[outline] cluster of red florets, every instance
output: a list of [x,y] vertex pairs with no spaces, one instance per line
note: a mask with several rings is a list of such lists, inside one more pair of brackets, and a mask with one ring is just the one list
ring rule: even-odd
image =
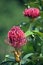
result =
[[23,13],[24,15],[25,16],[35,18],[39,16],[40,14],[40,12],[38,8],[27,8],[29,9],[25,9]]
[[25,33],[21,30],[19,26],[13,26],[9,32],[8,31],[8,36],[9,44],[14,47],[17,48],[19,48],[25,44],[26,44],[26,40]]

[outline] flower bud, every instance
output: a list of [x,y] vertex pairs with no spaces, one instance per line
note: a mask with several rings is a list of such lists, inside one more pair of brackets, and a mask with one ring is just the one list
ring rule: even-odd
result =
[[25,17],[26,16],[29,17],[34,18],[38,17],[40,14],[40,10],[37,8],[27,8],[29,9],[25,9],[23,13]]
[[8,38],[9,44],[15,48],[19,48],[26,44],[26,40],[25,33],[21,30],[19,26],[13,26],[9,32],[8,33]]

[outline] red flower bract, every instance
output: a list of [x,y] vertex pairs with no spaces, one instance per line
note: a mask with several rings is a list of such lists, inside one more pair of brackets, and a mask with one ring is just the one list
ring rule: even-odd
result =
[[8,33],[8,40],[10,45],[16,48],[19,48],[25,44],[26,44],[26,40],[25,33],[21,30],[19,26],[13,26],[9,32]]
[[39,16],[40,14],[40,10],[37,8],[27,8],[29,9],[25,9],[23,13],[24,15],[25,16],[35,18]]

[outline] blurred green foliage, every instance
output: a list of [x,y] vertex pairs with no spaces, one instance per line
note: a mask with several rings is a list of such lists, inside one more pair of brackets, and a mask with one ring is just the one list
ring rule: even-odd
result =
[[[43,4],[42,6],[43,2],[42,0],[41,1],[41,6],[39,0],[0,0],[0,62],[5,58],[3,57],[7,54],[10,54],[11,56],[11,50],[12,52],[13,48],[6,44],[5,45],[5,40],[7,37],[7,33],[11,27],[15,25],[19,25],[23,27],[20,27],[25,31],[23,32],[27,31],[27,30],[29,27],[30,22],[29,24],[30,19],[23,16],[23,12],[24,8],[25,8],[27,7],[23,5],[28,4],[28,6],[33,7],[38,7],[40,9],[41,13],[39,14],[41,14],[41,18],[36,19],[34,23],[33,22],[34,26],[33,29],[37,28],[35,29],[38,29],[42,34],[43,32]],[[41,51],[43,55],[43,39],[42,39],[37,35],[38,33],[34,35],[36,37],[32,38],[34,37],[30,35],[29,38],[29,42],[27,43],[30,43],[26,45],[28,46],[23,47],[24,52],[23,56],[26,52],[27,55],[27,53],[31,53],[35,51],[36,52],[37,52],[41,53]],[[33,65],[34,63],[35,62],[31,62],[30,64],[29,62],[29,65]],[[24,21],[25,25],[23,23]],[[43,38],[43,35],[41,35],[42,36]],[[35,22],[36,22],[36,23],[35,24]],[[27,26],[27,24],[28,24],[28,25]],[[33,41],[33,39],[34,39],[34,40]],[[35,44],[35,42],[36,42],[36,43]],[[41,45],[42,45],[42,46],[41,47]],[[35,47],[34,48],[34,46],[35,46]],[[27,51],[27,49],[28,49],[28,50]],[[40,61],[40,63],[41,63],[41,62]],[[40,64],[39,63],[39,65],[40,65]]]
[[6,39],[8,30],[12,27],[12,26],[17,25],[21,22],[25,22],[24,21],[26,22],[26,20],[23,16],[22,12],[23,12],[24,7],[21,2],[20,2],[17,0],[0,0],[0,63],[2,61],[6,53],[9,53],[9,46],[6,44],[5,44],[4,40]]

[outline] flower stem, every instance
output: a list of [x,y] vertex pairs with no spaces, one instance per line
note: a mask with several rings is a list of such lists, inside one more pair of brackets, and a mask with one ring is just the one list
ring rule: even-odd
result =
[[33,34],[32,30],[33,31],[32,27],[33,28],[34,19],[31,19],[29,28],[26,32],[26,34],[25,32],[26,37]]

